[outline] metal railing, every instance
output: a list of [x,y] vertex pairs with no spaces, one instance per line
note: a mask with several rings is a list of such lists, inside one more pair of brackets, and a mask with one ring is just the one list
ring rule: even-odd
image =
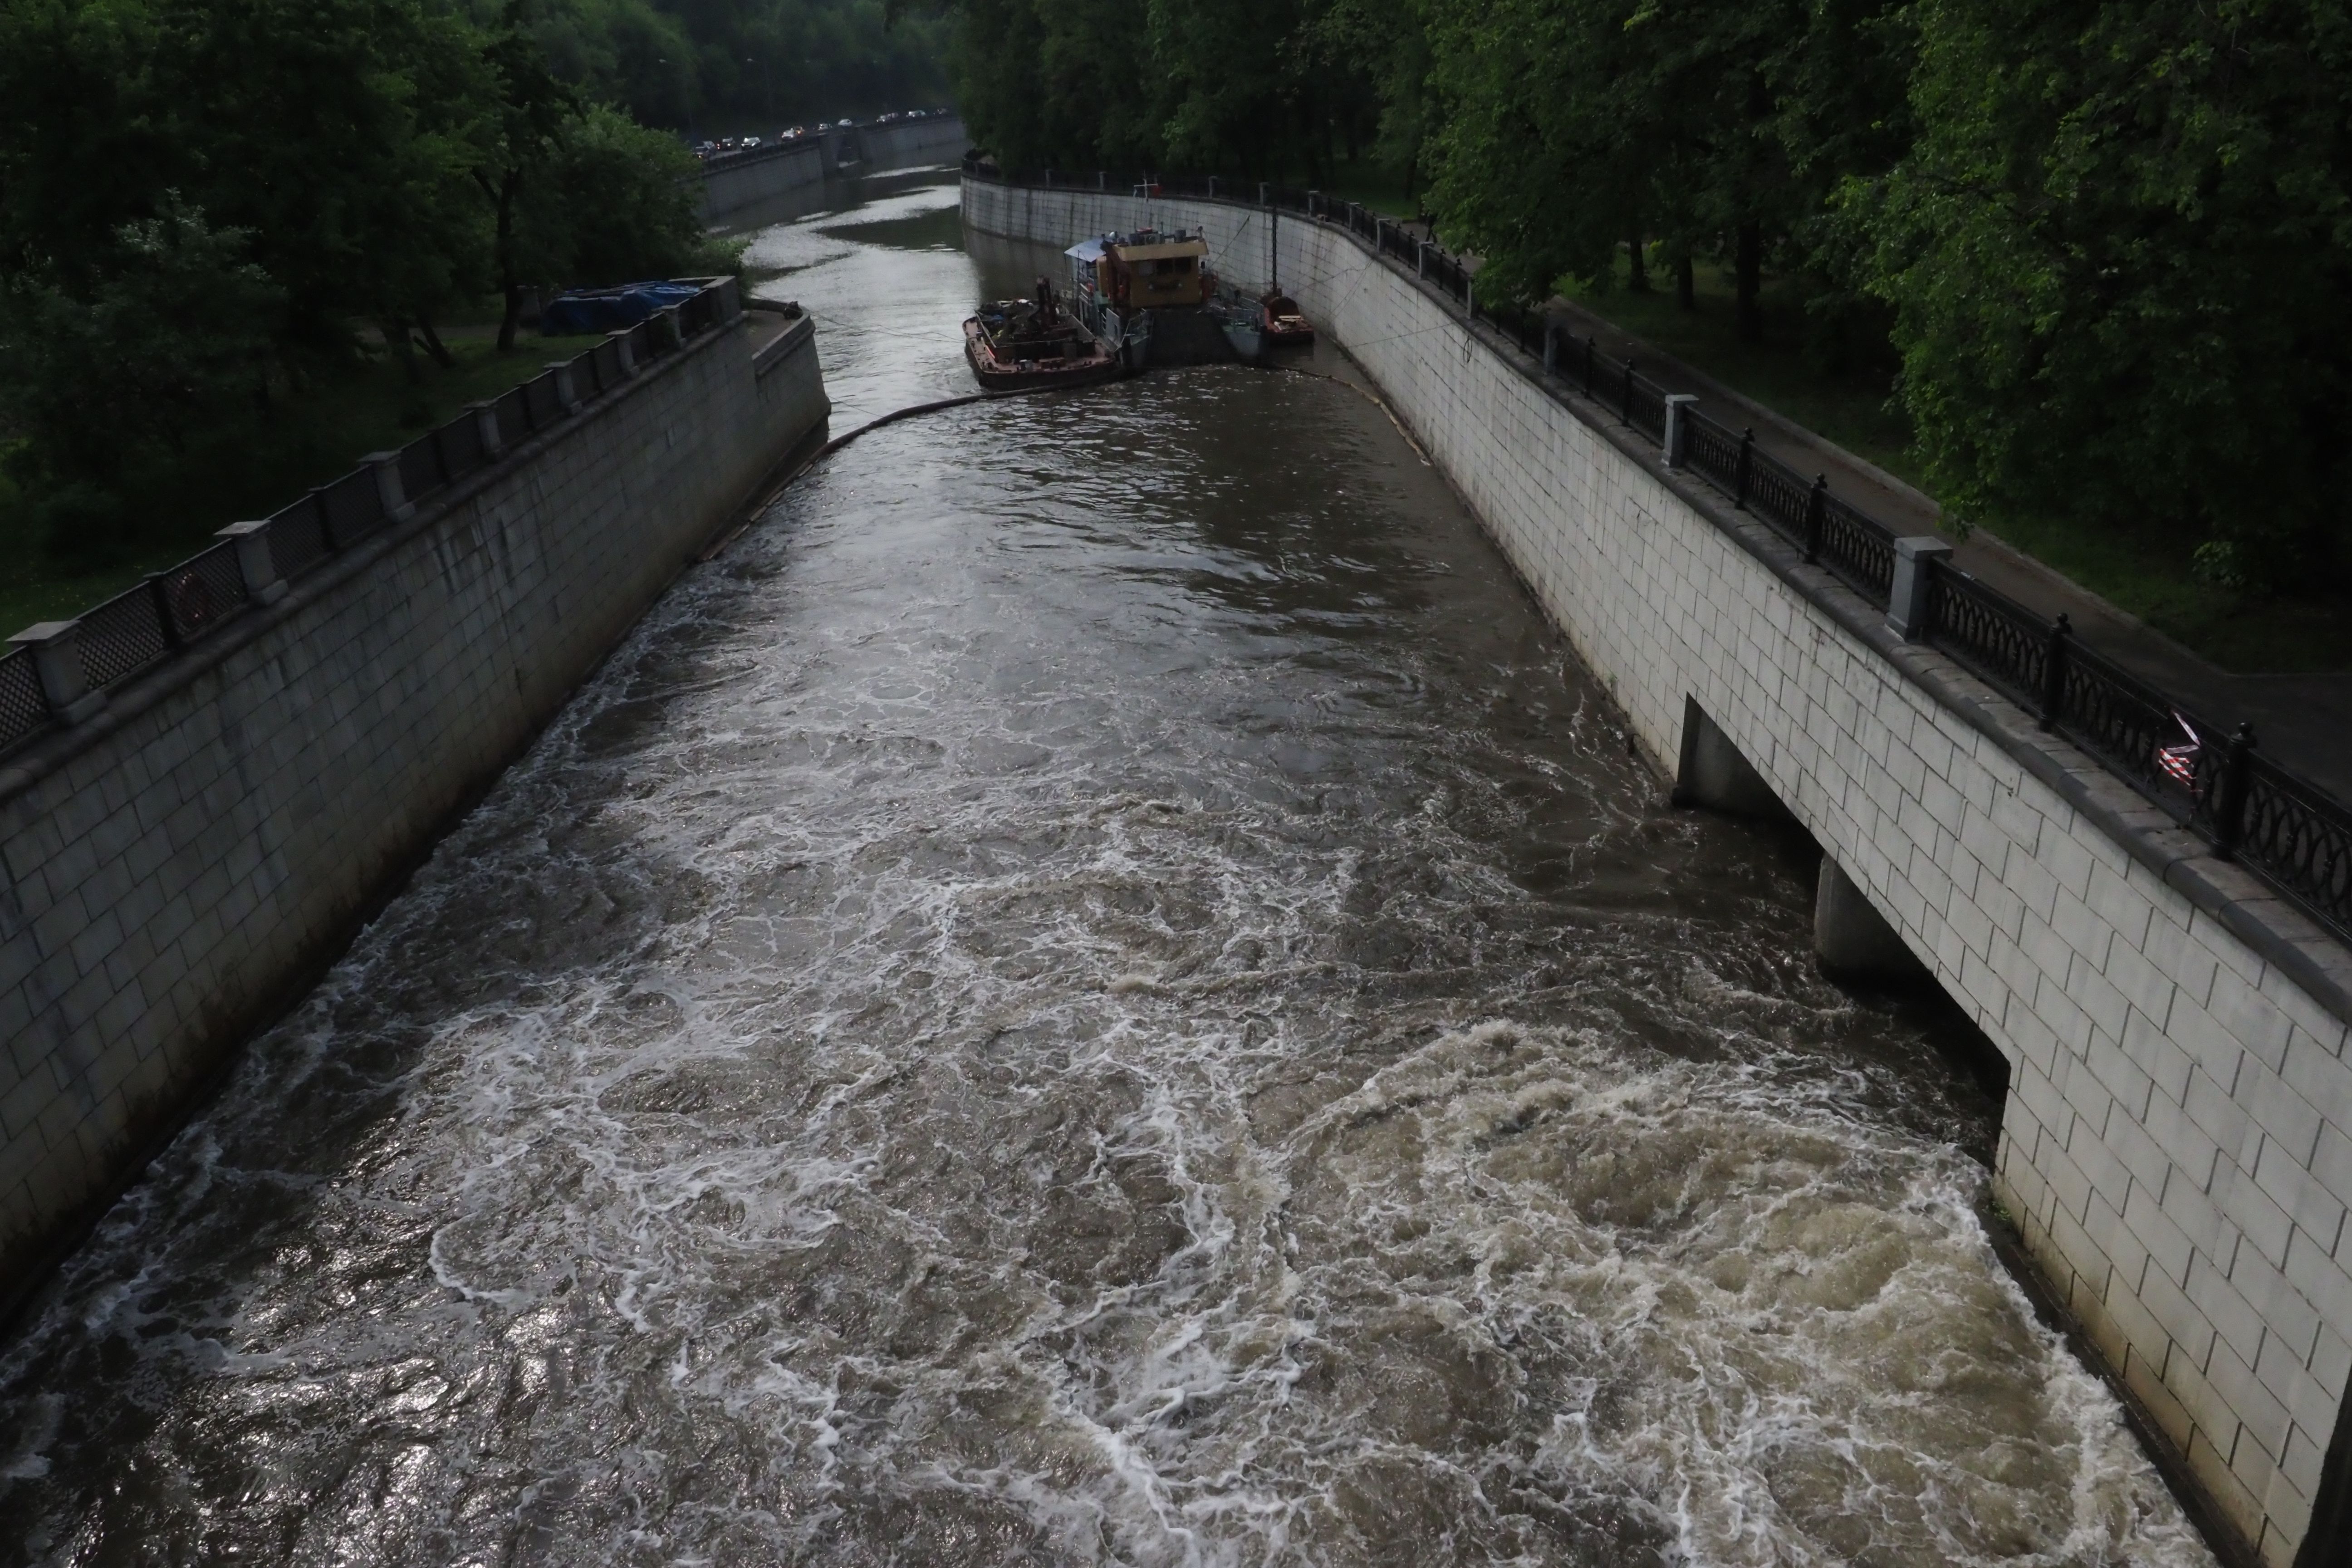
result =
[[0,755],[57,728],[90,696],[118,686],[211,635],[279,584],[310,573],[451,486],[488,466],[520,442],[572,416],[583,402],[631,381],[638,370],[742,313],[736,281],[709,279],[698,292],[665,313],[608,336],[592,349],[425,435],[380,462],[319,487],[257,525],[257,542],[228,538],[96,606],[46,639],[51,658],[45,671],[42,648],[22,642],[0,653]]
[[[2043,728],[2063,734],[2208,843],[2220,857],[2242,863],[2339,936],[2352,941],[2352,807],[2261,752],[2249,724],[2231,734],[2079,642],[2064,616],[2048,621],[1938,558],[1922,563],[1928,574],[1927,613],[1916,634],[2030,710]],[[1301,213],[1347,229],[1379,255],[1412,268],[1421,283],[1532,355],[1559,392],[1579,392],[1619,423],[1664,442],[1667,388],[1532,311],[1476,300],[1474,275],[1463,260],[1358,204],[1293,187],[1192,176],[1144,176],[1131,183],[1101,174],[1061,184],[1117,192],[1135,189]],[[1734,431],[1687,405],[1676,458],[1880,611],[1888,609],[1895,572],[1895,530],[1756,446],[1752,431]],[[1013,185],[1044,184],[1044,175],[992,171],[968,158],[966,177]]]

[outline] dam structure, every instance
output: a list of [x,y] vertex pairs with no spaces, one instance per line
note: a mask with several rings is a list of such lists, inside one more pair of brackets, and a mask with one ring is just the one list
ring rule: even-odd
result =
[[1638,411],[1635,378],[1594,387],[1562,344],[1531,352],[1469,309],[1475,284],[1458,267],[1362,210],[1313,197],[1286,211],[1253,182],[1189,182],[1185,191],[1101,175],[1009,176],[967,167],[961,205],[968,229],[1050,248],[1109,230],[1177,226],[1206,235],[1217,272],[1248,291],[1278,282],[1372,380],[1617,705],[1635,743],[1688,804],[1782,816],[1801,826],[1823,855],[1814,946],[1828,966],[1889,979],[1915,966],[1960,1005],[1999,1051],[2009,1072],[1990,1188],[2036,1266],[2228,1542],[2275,1568],[2340,1561],[2347,1542],[2344,1402],[2352,1374],[2352,952],[2315,912],[2328,886],[2284,896],[2209,834],[2194,833],[1980,671],[1915,638],[1934,540],[1899,541],[1877,566],[1843,564],[1835,504],[1795,493],[1796,542],[1759,520],[1742,455],[1711,454],[1740,477],[1737,496],[1696,476],[1684,397]]
[[613,647],[795,448],[823,431],[828,409],[811,321],[795,309],[746,308],[730,277],[656,315],[262,520],[234,525],[215,546],[76,619],[29,627],[0,663],[0,1316],[13,1310],[205,1093],[242,1041],[299,997],[459,814],[526,746]]
[[943,114],[857,126],[821,127],[805,137],[712,156],[703,167],[701,211],[705,222],[723,226],[757,213],[761,207],[820,191],[825,185],[875,174],[954,164],[969,147],[968,138],[961,118]]

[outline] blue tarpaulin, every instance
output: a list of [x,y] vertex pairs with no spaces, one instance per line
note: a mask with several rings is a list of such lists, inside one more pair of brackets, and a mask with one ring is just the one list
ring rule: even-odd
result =
[[544,335],[579,335],[620,330],[634,326],[658,310],[691,299],[698,290],[699,285],[667,281],[648,281],[600,289],[568,291],[543,304],[540,329]]

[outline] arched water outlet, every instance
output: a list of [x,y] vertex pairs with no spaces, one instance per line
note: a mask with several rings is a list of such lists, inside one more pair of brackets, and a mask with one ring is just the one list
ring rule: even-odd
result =
[[[1926,967],[1849,876],[1815,846],[1820,861],[1813,912],[1813,951],[1825,973],[1840,981],[1874,986],[1915,989],[1934,984]],[[1674,797],[1675,804],[1770,822],[1801,834],[1803,830],[1767,781],[1692,697],[1687,699]]]

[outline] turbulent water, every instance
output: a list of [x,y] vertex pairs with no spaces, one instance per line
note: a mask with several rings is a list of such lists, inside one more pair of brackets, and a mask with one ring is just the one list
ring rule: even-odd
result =
[[[0,1543],[21,1563],[2186,1564],[2210,1562],[2096,1384],[2043,1329],[1992,1258],[1978,1216],[1995,1111],[1951,1058],[1952,1019],[1844,995],[1811,973],[1802,847],[1667,805],[1611,713],[1454,500],[1366,398],[1335,381],[1223,368],[954,411],[884,428],[812,472],[717,563],[692,573],[122,1202],[0,1353]],[[752,257],[817,312],[840,431],[883,409],[964,389],[955,325],[984,284],[936,189],[763,232]]]

